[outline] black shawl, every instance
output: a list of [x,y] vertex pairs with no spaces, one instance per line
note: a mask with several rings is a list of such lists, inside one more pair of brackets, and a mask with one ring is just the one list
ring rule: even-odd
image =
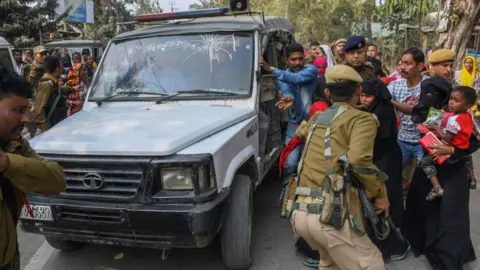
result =
[[394,108],[391,102],[392,97],[388,89],[384,83],[379,79],[375,77],[366,79],[362,83],[362,93],[375,96],[375,101],[367,108],[363,110],[375,114],[379,121],[380,125],[377,134],[377,138],[388,138],[393,135],[397,135],[398,131],[396,123],[396,117],[395,113]]
[[443,109],[447,111],[450,94],[452,91],[452,86],[450,82],[442,78],[438,77],[433,77],[424,80],[421,84],[421,92],[418,104],[413,108],[412,117],[412,121],[415,123],[423,123],[427,118],[429,110],[432,107],[436,109]]

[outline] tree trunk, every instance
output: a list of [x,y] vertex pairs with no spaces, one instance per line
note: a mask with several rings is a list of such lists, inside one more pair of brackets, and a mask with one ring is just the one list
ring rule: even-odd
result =
[[366,2],[368,6],[367,5],[366,16],[366,35],[370,41],[371,42],[373,42],[372,28],[371,26],[372,22],[372,18],[373,10],[375,7],[375,0],[370,0]]
[[[447,30],[439,34],[439,38],[436,44],[436,47],[450,49],[457,52],[457,63],[461,62],[465,55],[468,42],[472,35],[473,30],[479,16],[480,8],[480,3],[476,0],[453,0],[450,7],[445,7],[449,20]],[[455,18],[454,21],[450,18]]]

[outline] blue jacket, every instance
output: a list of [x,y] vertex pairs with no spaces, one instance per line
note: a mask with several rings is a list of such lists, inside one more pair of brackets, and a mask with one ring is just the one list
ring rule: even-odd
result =
[[287,134],[287,137],[293,137],[297,128],[303,120],[308,120],[310,108],[312,100],[312,93],[316,85],[318,70],[314,65],[305,65],[301,71],[297,72],[293,72],[288,69],[284,70],[274,69],[273,74],[277,76],[277,83],[281,91],[283,97],[289,96],[294,100],[294,104],[289,110]]

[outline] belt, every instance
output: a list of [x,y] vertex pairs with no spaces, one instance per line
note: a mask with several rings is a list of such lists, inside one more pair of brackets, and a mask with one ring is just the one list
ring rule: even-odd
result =
[[306,212],[310,214],[321,214],[323,209],[323,203],[310,203],[294,202],[292,205],[292,210],[297,210]]

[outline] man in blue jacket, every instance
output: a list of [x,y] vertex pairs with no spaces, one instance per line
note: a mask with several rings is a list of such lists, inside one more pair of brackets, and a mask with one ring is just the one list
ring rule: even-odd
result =
[[[260,66],[265,72],[274,74],[277,78],[277,83],[281,91],[282,99],[275,105],[282,110],[288,110],[288,125],[286,135],[285,144],[287,144],[295,134],[295,131],[303,120],[308,121],[309,114],[312,98],[312,92],[316,85],[318,70],[314,65],[305,65],[304,49],[300,44],[294,43],[287,46],[286,51],[287,62],[288,70],[282,70],[269,66],[261,57],[260,62]],[[287,177],[296,173],[297,167],[303,147],[302,145],[290,153],[285,163],[286,167],[282,176]]]

